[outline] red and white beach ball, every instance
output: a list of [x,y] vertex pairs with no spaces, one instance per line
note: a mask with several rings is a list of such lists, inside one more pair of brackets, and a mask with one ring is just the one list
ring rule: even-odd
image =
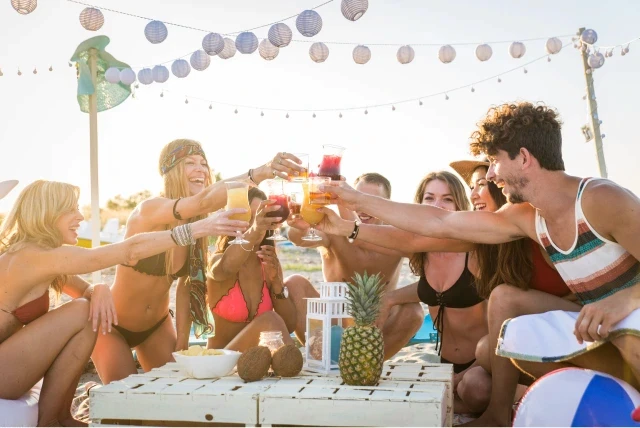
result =
[[584,427],[613,426],[640,427],[640,423],[632,418],[632,413],[640,404],[640,393],[624,381],[603,373],[579,368],[564,368],[545,375],[532,384],[525,394],[516,412],[513,427],[546,426]]

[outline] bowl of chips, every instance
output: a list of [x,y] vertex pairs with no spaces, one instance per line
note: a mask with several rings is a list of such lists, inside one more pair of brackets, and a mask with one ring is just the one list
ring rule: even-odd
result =
[[186,350],[175,352],[173,354],[175,361],[182,366],[187,376],[199,379],[205,379],[225,376],[232,373],[241,354],[240,352],[222,349],[210,349],[197,345],[193,345]]

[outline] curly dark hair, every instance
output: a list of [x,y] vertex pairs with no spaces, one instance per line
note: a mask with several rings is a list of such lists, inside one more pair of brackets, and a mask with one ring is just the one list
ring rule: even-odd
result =
[[529,102],[517,102],[499,105],[490,108],[484,120],[478,123],[478,129],[471,135],[470,150],[474,156],[485,154],[491,156],[496,155],[500,149],[506,151],[512,160],[516,157],[521,148],[526,148],[538,161],[541,167],[550,171],[565,171],[561,150],[562,146],[561,128],[562,124],[555,110],[540,103],[536,105]]

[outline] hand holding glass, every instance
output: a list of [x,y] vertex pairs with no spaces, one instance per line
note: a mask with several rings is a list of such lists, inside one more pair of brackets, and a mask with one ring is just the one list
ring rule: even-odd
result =
[[310,224],[310,228],[307,234],[300,239],[307,241],[319,241],[323,239],[316,234],[315,226],[324,218],[325,214],[317,211],[326,205],[330,204],[330,194],[324,192],[320,190],[320,186],[331,181],[330,177],[310,177],[307,183],[303,183],[304,197],[300,212],[303,220]]
[[[243,208],[248,211],[245,213],[233,215],[229,217],[234,220],[240,220],[250,222],[252,214],[248,199],[248,190],[249,186],[247,183],[235,182],[229,182],[225,183],[227,191],[227,204],[226,209]],[[229,242],[230,245],[243,244],[249,243],[249,241],[245,240],[241,231],[237,231],[238,236],[234,240]]]
[[[267,213],[264,217],[281,217],[283,223],[289,216],[289,197],[285,194],[284,185],[285,181],[280,179],[272,179],[265,182],[266,193],[269,200],[273,201],[275,205],[281,206],[278,210]],[[280,233],[280,228],[279,226],[274,229],[274,234],[266,239],[270,240],[279,241],[287,240]]]

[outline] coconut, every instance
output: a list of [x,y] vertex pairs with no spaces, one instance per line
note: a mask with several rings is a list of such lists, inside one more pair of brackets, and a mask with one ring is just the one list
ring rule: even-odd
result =
[[272,358],[272,367],[275,375],[283,377],[292,377],[299,374],[303,366],[303,359],[302,354],[298,348],[295,345],[291,344],[279,348],[274,354]]
[[237,366],[238,375],[247,382],[258,381],[267,375],[271,362],[271,352],[267,347],[261,346],[256,346],[246,350],[238,359]]

